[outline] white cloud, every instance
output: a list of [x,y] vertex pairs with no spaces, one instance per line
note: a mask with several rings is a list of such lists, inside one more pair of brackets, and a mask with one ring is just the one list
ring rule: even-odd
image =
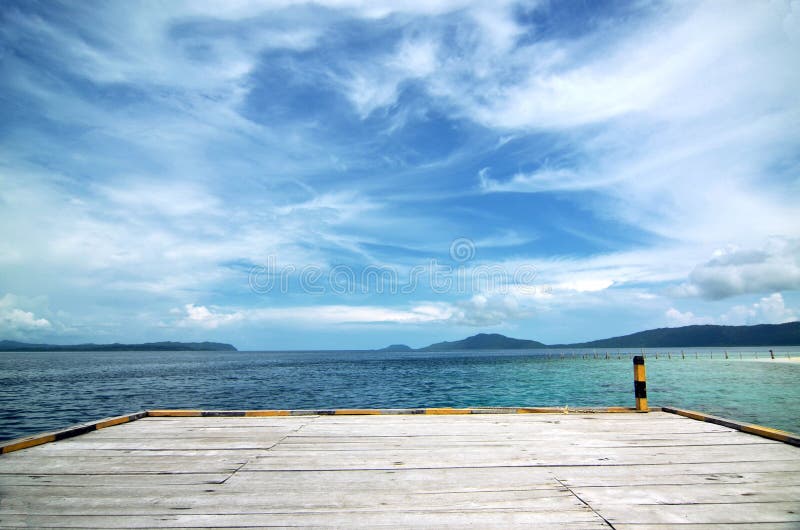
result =
[[128,182],[118,183],[114,186],[106,185],[100,187],[100,193],[104,195],[113,203],[120,208],[124,208],[134,214],[142,212],[152,212],[172,217],[178,217],[199,214],[207,216],[220,214],[220,201],[197,184],[185,182],[170,182],[166,183],[152,182],[145,179],[132,179]]
[[713,319],[706,317],[699,317],[690,311],[682,312],[674,308],[671,308],[666,311],[665,315],[669,326],[682,326],[704,324],[713,324]]
[[689,283],[680,287],[676,294],[698,295],[711,299],[721,299],[741,294],[800,289],[800,239],[771,238],[761,249],[744,249],[732,246],[716,250],[712,259],[695,267],[689,275]]
[[[521,81],[497,76],[497,82],[479,91],[492,97],[470,98],[456,87],[442,91],[465,107],[465,113],[490,126],[512,129],[561,132],[571,152],[565,163],[543,163],[538,169],[503,175],[482,171],[477,179],[482,192],[508,192],[593,191],[597,195],[587,206],[603,217],[628,223],[665,240],[714,248],[729,243],[752,246],[772,236],[800,237],[795,204],[798,191],[790,170],[780,174],[779,167],[788,167],[800,139],[800,70],[786,66],[797,61],[795,49],[783,28],[787,19],[794,20],[796,7],[780,3],[750,4],[734,12],[715,2],[668,5],[631,33],[596,34],[549,50],[519,49],[517,55],[541,51]],[[603,52],[586,54],[587,45]]]
[[197,325],[208,328],[215,328],[219,326],[245,321],[252,323],[265,322],[300,325],[372,324],[378,323],[415,324],[446,321],[452,317],[454,309],[447,303],[421,303],[406,309],[399,309],[375,306],[324,305],[265,308],[245,308],[235,309],[211,308],[189,304],[185,306],[185,315],[180,321],[182,325]]
[[586,179],[586,175],[579,174],[572,170],[564,169],[544,169],[531,173],[518,173],[505,181],[500,181],[489,178],[484,173],[479,176],[481,190],[485,192],[529,192],[563,190],[578,190],[596,187],[598,182]]
[[342,304],[261,308],[225,308],[188,304],[182,310],[174,309],[172,313],[180,315],[179,324],[185,326],[197,326],[209,329],[240,323],[268,323],[285,325],[308,326],[391,324],[407,325],[440,324],[444,323],[458,326],[477,327],[505,324],[532,315],[532,308],[521,305],[515,296],[499,295],[475,295],[470,298],[455,302],[419,302],[405,307],[363,306]]
[[186,324],[192,324],[211,329],[217,328],[221,325],[228,324],[240,321],[244,318],[244,314],[240,312],[236,312],[228,313],[220,312],[214,309],[210,309],[205,306],[197,306],[193,304],[186,304],[185,309],[186,315],[183,321]]
[[411,37],[403,40],[392,53],[365,63],[361,62],[348,65],[348,71],[345,75],[333,76],[334,82],[341,86],[345,96],[351,101],[362,118],[369,116],[374,110],[394,104],[398,96],[401,84],[407,81],[424,78],[435,72],[438,64],[438,46],[433,40]]
[[786,306],[783,298],[780,293],[775,293],[763,298],[749,306],[739,305],[733,307],[719,318],[719,323],[723,324],[734,325],[771,324],[777,324],[794,321],[798,319],[798,315],[796,311]]
[[24,336],[31,332],[50,330],[53,326],[49,320],[42,317],[38,317],[31,311],[27,311],[17,306],[25,301],[18,297],[7,292],[0,300],[0,333],[4,337],[17,337]]
[[771,295],[764,297],[750,305],[736,305],[717,317],[699,316],[690,311],[682,312],[674,308],[668,309],[665,314],[669,325],[676,326],[703,324],[738,325],[773,324],[778,324],[798,320],[798,314],[796,310],[786,306],[785,302],[781,293],[772,293]]

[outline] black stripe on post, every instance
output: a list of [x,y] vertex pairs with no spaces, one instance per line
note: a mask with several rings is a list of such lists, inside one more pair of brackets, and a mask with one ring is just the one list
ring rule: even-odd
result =
[[644,357],[640,355],[638,355],[633,357],[633,364],[636,365],[644,365]]
[[647,398],[646,387],[646,381],[634,381],[635,393],[635,398]]

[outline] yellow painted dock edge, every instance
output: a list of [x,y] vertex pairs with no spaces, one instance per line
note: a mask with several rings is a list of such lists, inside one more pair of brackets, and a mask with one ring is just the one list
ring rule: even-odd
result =
[[576,408],[554,407],[493,407],[459,408],[442,407],[438,408],[367,409],[305,409],[283,410],[196,410],[170,409],[148,410],[147,415],[151,417],[239,417],[284,416],[338,415],[347,416],[372,415],[407,415],[411,414],[430,415],[506,414],[518,414],[541,413],[553,414],[586,413],[629,413],[640,412],[632,407],[598,407]]
[[392,409],[329,409],[289,410],[202,410],[180,409],[161,409],[142,411],[136,413],[103,419],[70,427],[65,429],[12,440],[0,443],[0,455],[23,449],[84,434],[93,431],[129,422],[145,417],[263,417],[282,416],[355,415],[404,415],[408,414],[441,415],[494,414],[537,414],[604,413],[632,413],[639,412],[635,408],[625,407],[599,407],[577,408],[555,407],[499,407],[453,408],[444,407],[438,408]]
[[792,445],[800,447],[800,435],[793,433],[759,425],[746,423],[710,415],[700,412],[669,407],[661,407],[662,411],[678,415],[697,420],[716,424],[747,433],[782,442]]
[[92,422],[77,425],[53,432],[39,434],[27,437],[12,440],[4,442],[0,442],[0,454],[3,454],[51,442],[65,439],[101,429],[137,420],[148,415],[146,411],[141,411],[136,413],[103,419]]

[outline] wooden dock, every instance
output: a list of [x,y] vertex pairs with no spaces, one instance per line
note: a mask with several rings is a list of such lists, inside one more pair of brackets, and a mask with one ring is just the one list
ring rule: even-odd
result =
[[648,413],[495,414],[319,415],[245,417],[151,417],[0,455],[0,528],[196,528],[305,527],[510,527],[652,529],[760,528],[779,529],[800,528],[800,448],[722,426],[662,412]]

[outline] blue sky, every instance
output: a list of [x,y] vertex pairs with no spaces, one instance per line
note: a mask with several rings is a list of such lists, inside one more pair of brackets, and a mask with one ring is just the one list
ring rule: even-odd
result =
[[0,20],[0,338],[57,343],[172,340],[222,340],[246,349],[371,348],[399,342],[416,346],[493,331],[550,343],[589,340],[651,328],[699,323],[746,324],[795,321],[800,314],[800,18],[797,3],[647,2],[318,1],[277,2],[4,2]]

